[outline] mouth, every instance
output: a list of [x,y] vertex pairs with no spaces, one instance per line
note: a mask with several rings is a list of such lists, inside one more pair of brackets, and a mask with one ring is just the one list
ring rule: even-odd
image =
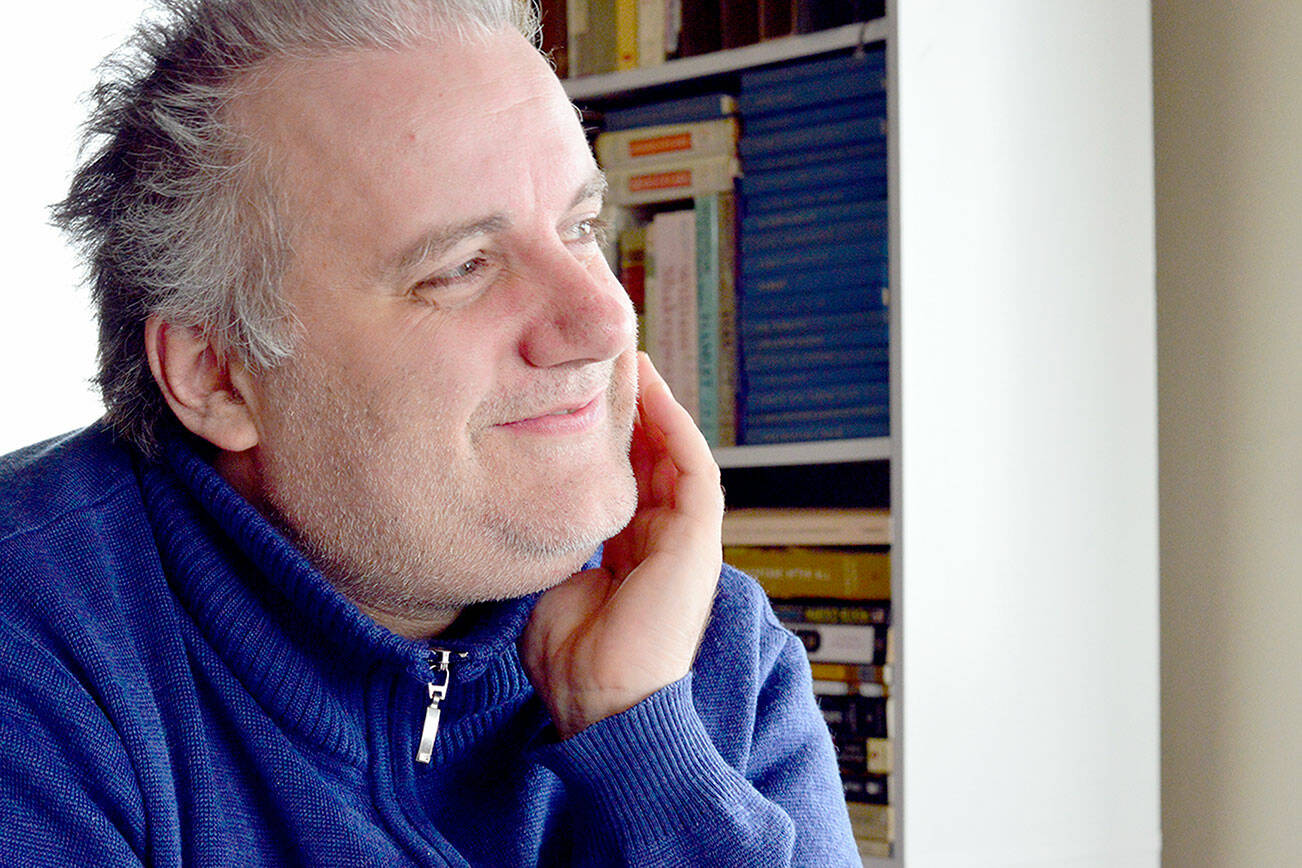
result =
[[562,403],[551,408],[529,413],[517,419],[500,424],[496,427],[523,433],[550,434],[566,434],[581,433],[596,425],[605,415],[605,395],[603,391],[592,396]]

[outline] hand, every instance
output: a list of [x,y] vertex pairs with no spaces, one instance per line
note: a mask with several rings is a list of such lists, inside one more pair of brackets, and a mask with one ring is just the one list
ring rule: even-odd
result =
[[721,529],[723,501],[719,470],[704,438],[685,409],[674,400],[668,388],[645,354],[639,354],[639,417],[635,423],[630,458],[638,486],[638,508],[629,525],[605,544],[601,567],[577,573],[542,596],[521,639],[521,655],[530,679],[546,704],[562,739],[593,723],[627,709],[688,673],[710,615],[721,566]]

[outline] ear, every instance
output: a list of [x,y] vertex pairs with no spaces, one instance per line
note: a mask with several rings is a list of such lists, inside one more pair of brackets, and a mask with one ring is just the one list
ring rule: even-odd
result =
[[166,401],[180,422],[191,432],[227,452],[242,452],[255,446],[259,439],[254,414],[252,380],[243,364],[226,359],[198,329],[170,323],[157,316],[150,316],[145,325],[146,350],[152,373]]

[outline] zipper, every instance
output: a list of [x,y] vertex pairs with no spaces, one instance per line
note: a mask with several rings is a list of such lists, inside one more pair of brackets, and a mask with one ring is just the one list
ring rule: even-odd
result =
[[[447,649],[431,648],[428,662],[432,675],[431,679],[428,683],[428,697],[418,750],[415,758],[417,763],[430,765],[434,745],[439,729],[442,704],[445,700],[452,680],[452,659],[455,653]],[[455,656],[464,659],[468,654],[459,651]]]

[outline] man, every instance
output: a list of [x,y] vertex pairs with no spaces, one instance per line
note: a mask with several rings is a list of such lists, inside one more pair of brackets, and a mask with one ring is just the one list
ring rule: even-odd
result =
[[142,34],[137,57],[97,91],[96,149],[57,212],[88,254],[101,321],[101,374],[107,421],[4,459],[0,493],[0,791],[4,856],[21,865],[853,864],[856,860],[827,733],[813,704],[802,647],[777,626],[755,584],[721,566],[719,473],[701,436],[634,343],[633,312],[599,250],[603,181],[556,77],[529,41],[533,13],[515,0],[196,0],[171,4],[171,20]]

